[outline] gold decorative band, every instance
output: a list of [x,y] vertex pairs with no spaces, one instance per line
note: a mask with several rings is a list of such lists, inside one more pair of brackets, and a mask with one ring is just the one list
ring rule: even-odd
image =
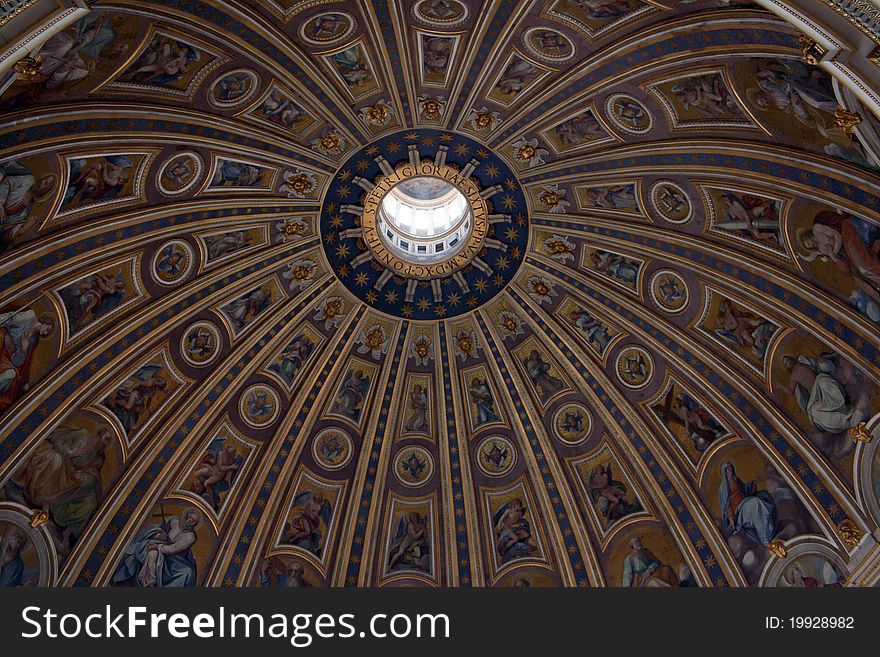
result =
[[[396,274],[410,278],[427,279],[449,276],[468,265],[482,249],[489,229],[488,210],[485,200],[480,196],[480,187],[473,179],[462,177],[459,171],[447,165],[436,166],[433,162],[425,161],[415,166],[409,163],[400,163],[393,174],[384,176],[366,196],[362,218],[364,240],[376,260]],[[455,186],[469,202],[472,213],[473,229],[465,244],[448,259],[440,262],[420,264],[407,261],[392,252],[381,238],[377,225],[379,208],[386,193],[399,183],[408,179],[427,176],[440,178]]]

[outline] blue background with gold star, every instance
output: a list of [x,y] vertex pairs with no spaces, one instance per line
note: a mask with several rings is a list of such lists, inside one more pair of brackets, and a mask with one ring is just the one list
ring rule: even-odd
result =
[[[479,307],[506,287],[518,269],[526,252],[529,232],[526,200],[516,176],[502,160],[480,143],[463,135],[434,129],[403,130],[385,137],[356,152],[339,170],[331,183],[324,201],[320,223],[324,251],[335,273],[351,292],[371,306],[391,315],[418,320],[431,320],[456,316]],[[483,190],[499,183],[504,189],[488,199],[490,214],[508,214],[511,220],[491,225],[489,236],[507,245],[507,251],[486,247],[479,256],[493,270],[490,275],[471,265],[461,271],[470,288],[467,293],[451,278],[441,279],[443,300],[435,304],[429,281],[421,281],[411,304],[404,300],[408,278],[393,276],[380,291],[372,287],[384,270],[371,260],[354,269],[350,262],[364,251],[358,244],[358,238],[340,239],[338,234],[358,225],[360,217],[339,210],[345,204],[360,205],[366,192],[351,180],[358,175],[374,182],[382,172],[375,159],[380,154],[393,166],[408,159],[409,144],[417,145],[422,160],[433,160],[440,145],[449,147],[446,163],[462,169],[474,158],[480,163],[470,177],[479,181]]]

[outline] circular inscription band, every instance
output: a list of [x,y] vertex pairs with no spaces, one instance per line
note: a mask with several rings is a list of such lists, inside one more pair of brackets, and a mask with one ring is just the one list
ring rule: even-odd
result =
[[[383,176],[366,195],[362,217],[363,237],[375,259],[393,272],[408,278],[427,279],[446,277],[467,266],[481,251],[489,231],[489,212],[486,202],[481,196],[480,187],[476,181],[461,176],[458,170],[447,165],[438,166],[428,160],[415,165],[404,163],[397,166],[393,174]],[[434,177],[442,179],[460,191],[470,205],[473,227],[467,242],[448,259],[437,262],[415,263],[406,261],[387,247],[379,233],[378,216],[384,196],[401,182],[420,177]]]
[[370,307],[387,314],[416,321],[447,319],[471,312],[499,294],[516,277],[528,249],[530,230],[527,202],[520,183],[508,164],[483,144],[467,136],[437,129],[404,129],[382,136],[349,156],[330,181],[323,197],[320,223],[322,250],[338,281]]

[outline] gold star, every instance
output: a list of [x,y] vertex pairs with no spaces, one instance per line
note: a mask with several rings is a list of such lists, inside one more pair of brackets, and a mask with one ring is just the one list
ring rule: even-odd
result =
[[525,216],[521,213],[517,213],[515,216],[515,220],[517,224],[517,225],[522,226],[525,224]]
[[446,308],[443,306],[437,306],[435,310],[435,312],[438,317],[442,317],[445,316],[446,312]]
[[516,182],[510,178],[508,178],[504,181],[504,185],[510,190],[512,190],[516,189]]
[[410,132],[405,135],[404,136],[405,139],[410,140],[415,140],[418,138],[418,134],[415,132]]
[[349,252],[349,247],[344,243],[340,243],[336,249],[336,256],[340,258],[346,258]]
[[450,306],[455,307],[460,304],[460,297],[458,293],[451,293],[448,300]]
[[325,237],[327,244],[330,244],[335,240],[336,236],[335,232],[331,231],[326,234]]
[[397,302],[398,296],[398,292],[392,290],[385,294],[385,299],[387,303],[392,304]]
[[511,250],[511,254],[510,254],[513,259],[519,259],[520,257],[521,251],[519,247],[515,247]]
[[342,225],[343,221],[342,216],[340,215],[336,215],[331,218],[331,224],[334,228],[338,228]]
[[506,270],[509,266],[509,262],[507,256],[500,256],[496,262],[496,267],[502,271]]
[[518,239],[518,233],[516,229],[510,227],[505,231],[505,235],[509,241],[514,241]]
[[337,271],[338,276],[342,278],[346,277],[349,273],[350,269],[348,265],[342,265]]
[[452,135],[448,133],[443,133],[445,134],[441,135],[441,140],[445,142],[453,141],[454,139],[453,135]]
[[326,207],[326,211],[328,214],[332,214],[336,209],[336,203],[331,201]]
[[487,167],[486,170],[487,174],[492,178],[496,178],[500,172],[499,168],[493,164]]
[[477,151],[477,155],[481,158],[484,159],[488,157],[489,157],[489,152],[482,148],[481,148]]
[[422,141],[423,145],[428,146],[432,146],[434,143],[434,138],[430,136],[427,135],[423,137]]
[[366,170],[370,166],[370,162],[366,159],[362,159],[357,162],[357,169],[362,172]]
[[461,156],[465,156],[469,153],[470,149],[466,144],[457,144],[454,150],[457,155]]
[[482,293],[483,293],[487,290],[488,286],[487,281],[486,283],[485,279],[480,279],[475,283],[475,287]]
[[417,301],[417,305],[419,309],[423,311],[428,309],[429,308],[431,304],[428,300],[427,298],[422,297]]
[[366,273],[360,272],[355,276],[355,281],[358,286],[366,285],[368,281],[368,277]]
[[402,306],[401,311],[404,317],[411,317],[413,314],[413,310],[411,304],[406,304]]
[[344,185],[339,187],[337,191],[337,195],[342,198],[342,197],[346,197],[350,192],[350,188],[346,185]]
[[371,290],[365,295],[365,299],[371,304],[376,302],[378,298],[377,294],[372,290]]
[[504,277],[500,275],[496,275],[493,281],[496,287],[500,287],[504,285],[505,281]]
[[401,145],[397,142],[392,142],[387,145],[387,149],[389,153],[394,153],[398,152],[399,149],[400,151]]
[[374,145],[370,145],[365,151],[366,155],[372,156],[378,153],[379,151],[378,147]]
[[475,306],[479,303],[476,297],[472,296],[470,296],[467,300],[466,302],[468,306],[473,307]]
[[509,194],[505,194],[502,200],[502,203],[505,209],[511,209],[516,207],[516,202]]
[[352,175],[351,171],[350,171],[346,169],[342,169],[338,175],[339,179],[343,181],[347,181],[351,176]]

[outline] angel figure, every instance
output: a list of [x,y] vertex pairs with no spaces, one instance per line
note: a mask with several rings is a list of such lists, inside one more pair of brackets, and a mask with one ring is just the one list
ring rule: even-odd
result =
[[229,319],[236,330],[241,330],[272,303],[272,290],[267,286],[263,286],[241,296],[223,306],[221,310]]
[[640,351],[633,355],[628,355],[624,357],[623,368],[621,375],[629,383],[633,385],[638,385],[648,378],[649,373],[647,363],[644,356]]
[[738,345],[743,349],[751,351],[758,359],[763,359],[771,340],[779,328],[768,320],[737,304],[727,299],[723,299],[719,305],[716,315],[718,327],[714,332],[720,337]]
[[317,556],[321,556],[326,531],[331,521],[332,509],[330,501],[326,499],[321,492],[307,490],[295,496],[290,510],[289,519],[285,524],[281,541],[283,543],[296,546],[313,553]]
[[254,390],[249,393],[246,403],[246,410],[247,418],[255,424],[260,425],[270,422],[275,412],[275,404],[269,393],[263,390]]
[[186,338],[186,351],[191,358],[199,362],[208,360],[216,347],[215,336],[203,327],[198,327],[195,332],[189,333]]
[[334,54],[331,58],[336,65],[339,72],[349,87],[354,88],[370,80],[372,74],[367,63],[362,56],[358,45],[344,51]]
[[156,265],[157,270],[164,273],[169,278],[176,278],[181,274],[186,266],[187,258],[187,254],[174,244],[169,244],[162,250]]
[[285,382],[290,387],[315,349],[315,343],[308,334],[300,333],[294,337],[291,341],[269,366],[269,370],[279,375]]
[[515,498],[498,509],[493,516],[493,524],[496,548],[504,563],[514,559],[530,555],[536,549],[532,543],[530,525],[526,517],[528,511],[521,498]]
[[338,413],[356,422],[359,420],[369,386],[369,379],[360,369],[356,369],[347,375],[339,392],[333,404],[332,411]]
[[730,93],[721,75],[717,73],[712,73],[688,78],[676,83],[671,87],[671,91],[682,105],[685,111],[692,108],[703,114],[711,116],[721,116],[725,114],[741,115],[742,113]]
[[522,361],[529,379],[535,388],[541,401],[545,401],[562,390],[565,385],[563,381],[551,373],[551,366],[537,350],[531,350],[529,354],[521,360]]
[[199,61],[202,54],[194,47],[184,42],[159,34],[155,34],[145,50],[123,74],[119,79],[126,82],[141,83],[149,83],[157,85],[169,85],[179,81],[189,72],[191,63]]
[[273,89],[258,108],[258,111],[263,113],[264,117],[268,120],[281,126],[292,130],[296,124],[306,118],[306,110],[290,98],[285,96],[280,90]]
[[725,191],[721,195],[721,208],[725,221],[717,223],[718,228],[752,238],[758,241],[779,244],[781,227],[779,222],[778,201],[751,194]]
[[79,205],[84,203],[109,200],[117,198],[123,191],[130,179],[133,163],[130,157],[123,155],[116,155],[93,158],[72,160],[70,167],[71,180],[64,196],[64,204],[69,205]]
[[215,511],[219,511],[222,501],[221,495],[227,492],[233,484],[242,465],[243,459],[234,446],[224,438],[220,437],[213,440],[197,465],[190,483],[190,490],[206,500]]
[[427,535],[427,518],[417,512],[411,512],[401,517],[398,524],[397,531],[390,547],[388,567],[391,570],[416,570],[424,572],[430,572],[430,550]]
[[426,389],[421,384],[414,384],[409,395],[410,407],[410,415],[404,426],[404,431],[420,432],[427,431],[429,427],[428,416],[428,397]]
[[251,241],[249,236],[245,230],[239,230],[217,235],[206,236],[204,240],[208,250],[209,257],[212,261],[235,252],[250,245]]
[[600,355],[603,354],[609,343],[611,338],[607,327],[591,315],[587,310],[580,308],[573,308],[570,313],[570,318],[574,324],[584,336],[587,341]]
[[165,377],[160,374],[164,368],[160,365],[149,364],[141,367],[127,379],[105,399],[104,404],[119,420],[127,435],[131,436],[132,432],[136,430],[153,410],[153,402],[158,393],[167,391],[168,383]]
[[612,278],[626,285],[633,286],[637,284],[640,266],[637,262],[620,255],[604,251],[597,250],[590,254],[590,261],[594,269],[598,272],[603,273]]
[[609,521],[614,521],[641,509],[641,505],[636,501],[629,503],[626,499],[628,488],[624,482],[614,479],[612,464],[609,462],[604,465],[600,464],[593,467],[589,474],[588,487],[589,494],[599,512]]
[[496,441],[494,441],[484,450],[483,455],[487,462],[497,469],[502,469],[509,456],[509,452],[504,446],[504,445]]
[[496,88],[500,94],[507,96],[514,96],[524,89],[537,74],[538,70],[534,65],[527,61],[522,59],[514,59],[506,68],[501,77],[496,84]]
[[571,411],[567,410],[563,413],[559,427],[560,431],[567,434],[572,434],[579,435],[585,430],[584,421],[584,415],[578,410]]
[[[72,322],[78,329],[91,321],[108,313],[119,305],[125,295],[125,283],[122,270],[115,273],[105,272],[99,272],[86,277],[77,284],[77,291],[63,296],[71,296],[69,310]],[[71,290],[72,286],[65,290]]]
[[475,377],[471,382],[468,390],[470,394],[472,404],[475,406],[476,414],[476,426],[492,422],[496,422],[501,420],[495,410],[495,399],[487,381],[479,377]]

